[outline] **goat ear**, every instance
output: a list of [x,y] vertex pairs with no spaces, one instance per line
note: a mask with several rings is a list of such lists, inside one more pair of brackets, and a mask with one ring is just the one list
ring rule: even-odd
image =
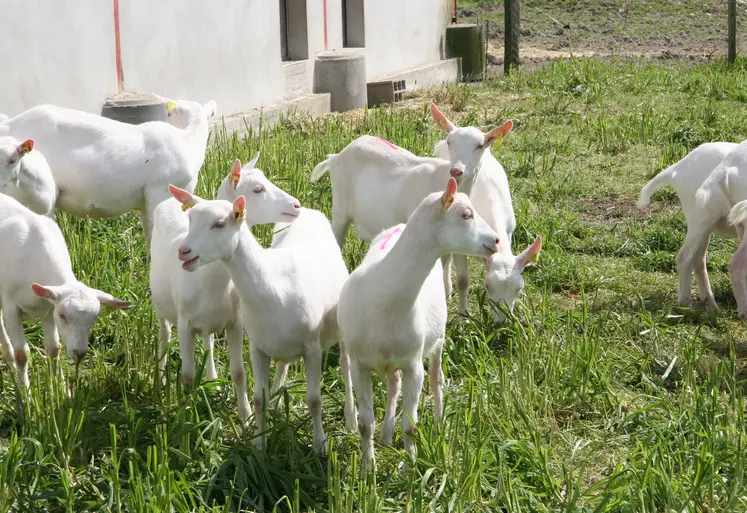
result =
[[541,236],[538,235],[534,242],[525,250],[517,257],[517,262],[522,272],[526,266],[534,265],[538,262],[540,250],[541,250],[542,242]]
[[171,101],[169,98],[159,95],[153,92],[150,94],[160,101],[164,103],[169,103],[167,102]]
[[122,300],[115,297],[105,292],[93,288],[93,290],[99,301],[102,308],[106,311],[110,311],[118,309],[122,309],[131,306],[131,302]]
[[182,210],[186,210],[193,207],[202,199],[195,195],[194,195],[187,191],[170,184],[169,186],[169,190],[173,197],[179,201],[182,205]]
[[241,176],[241,161],[237,158],[233,163],[228,178],[229,183],[234,190],[237,189]]
[[244,219],[246,212],[246,201],[243,195],[239,195],[236,199],[233,204],[233,212],[234,216],[237,221],[241,221]]
[[495,141],[499,146],[502,142],[502,138],[506,136],[511,130],[513,126],[513,123],[510,119],[509,121],[485,134],[485,144],[486,146],[494,143]]
[[214,116],[217,110],[217,105],[215,101],[211,100],[203,105],[203,109],[208,118]]
[[254,169],[260,157],[260,152],[258,151],[254,157],[245,167],[247,169]]
[[34,293],[38,296],[47,300],[51,302],[55,302],[58,298],[59,294],[55,287],[47,287],[40,285],[37,283],[33,283],[31,287]]
[[30,139],[24,142],[20,145],[18,146],[17,151],[20,155],[24,155],[32,151],[34,147],[34,141]]
[[445,133],[450,133],[455,127],[455,125],[445,117],[443,113],[438,109],[433,102],[430,107],[432,116],[434,121],[441,130]]
[[448,183],[441,200],[442,207],[445,209],[449,208],[453,202],[457,191],[457,185],[456,180],[451,176]]

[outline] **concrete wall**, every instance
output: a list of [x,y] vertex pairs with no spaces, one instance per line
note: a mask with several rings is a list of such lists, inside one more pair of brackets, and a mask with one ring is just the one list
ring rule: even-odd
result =
[[204,102],[213,99],[217,102],[219,113],[229,114],[240,110],[278,101],[282,98],[284,80],[281,65],[279,37],[279,1],[194,0],[128,0],[120,2],[121,39],[125,89],[143,92],[153,92],[179,99],[189,99]]
[[100,0],[1,0],[0,5],[0,19],[4,27],[0,31],[0,61],[2,68],[0,75],[0,113],[13,116],[37,104],[52,103],[89,111],[100,111],[104,98],[117,92],[113,23],[113,2]]
[[[309,60],[285,63],[281,60],[279,0],[119,0],[121,56],[125,91],[152,92],[175,98],[201,101],[216,100],[220,114],[226,115],[267,105],[310,93],[313,81],[314,55],[325,49],[323,0],[306,0]],[[117,83],[113,0],[0,0],[0,19],[11,20],[0,32],[0,61],[4,64],[0,77],[0,112],[11,116],[40,103],[51,103],[98,113],[105,99],[117,93]],[[440,59],[443,32],[449,21],[450,0],[364,0],[365,52],[368,79]],[[327,46],[330,50],[342,48],[342,0],[327,0]]]
[[365,52],[367,76],[368,80],[397,71],[442,59],[442,41],[445,28],[450,22],[451,0],[366,0],[364,18],[366,31],[365,38],[366,48]]

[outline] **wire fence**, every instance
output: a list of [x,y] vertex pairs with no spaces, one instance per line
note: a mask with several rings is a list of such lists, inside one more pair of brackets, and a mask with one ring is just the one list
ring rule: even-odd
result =
[[[520,18],[519,43],[521,64],[526,65],[559,57],[579,56],[628,57],[705,60],[723,57],[728,53],[728,0],[519,0]],[[504,0],[456,0],[457,23],[476,23],[484,26],[487,32],[487,55],[489,71],[495,73],[503,70],[506,30],[504,7]],[[747,0],[736,0],[736,49],[739,54],[747,53]]]

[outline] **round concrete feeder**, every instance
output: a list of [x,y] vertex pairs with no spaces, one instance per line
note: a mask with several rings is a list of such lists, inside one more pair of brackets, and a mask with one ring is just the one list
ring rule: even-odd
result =
[[446,27],[445,38],[446,53],[449,58],[461,57],[462,82],[482,80],[484,76],[485,62],[486,61],[484,32],[481,25],[471,24],[455,24]]
[[367,100],[367,88],[364,56],[357,50],[328,51],[322,52],[316,56],[314,71],[314,93],[330,93],[330,107],[332,112],[338,112],[365,107]]
[[151,95],[128,93],[124,93],[108,99],[107,99],[103,106],[101,116],[131,124],[139,124],[151,121],[167,121],[168,117],[165,103],[159,99]]

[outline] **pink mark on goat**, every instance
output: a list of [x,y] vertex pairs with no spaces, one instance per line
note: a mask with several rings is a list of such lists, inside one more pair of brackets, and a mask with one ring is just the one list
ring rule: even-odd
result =
[[381,250],[384,250],[390,240],[394,235],[394,234],[399,233],[403,231],[401,227],[398,226],[386,236],[385,240],[382,243],[380,247]]
[[397,146],[390,142],[378,136],[376,136],[376,138],[387,145],[393,149],[399,149]]

